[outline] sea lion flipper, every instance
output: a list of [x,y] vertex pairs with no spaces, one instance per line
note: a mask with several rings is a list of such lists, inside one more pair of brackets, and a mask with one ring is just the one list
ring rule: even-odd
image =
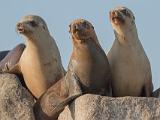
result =
[[80,80],[78,76],[77,77],[76,73],[70,71],[70,72],[67,73],[66,78],[66,84],[68,84],[69,93],[69,97],[80,95],[82,94],[82,90],[79,82]]
[[78,78],[75,74],[69,71],[69,73],[68,71],[65,77],[64,77],[56,83],[49,88],[37,101],[35,105],[34,106],[34,111],[36,118],[36,119],[41,120],[51,120],[49,119],[57,120],[57,119],[59,115],[63,110],[71,101],[72,100],[76,98],[82,94],[81,90],[79,85]]
[[8,54],[9,50],[5,51],[0,51],[0,62],[3,58],[4,60],[4,57]]
[[25,48],[25,45],[24,44],[20,44],[18,45],[10,51],[0,63],[0,72],[3,73],[7,72],[12,73],[17,73],[21,72],[19,70],[19,64],[18,66],[20,58]]

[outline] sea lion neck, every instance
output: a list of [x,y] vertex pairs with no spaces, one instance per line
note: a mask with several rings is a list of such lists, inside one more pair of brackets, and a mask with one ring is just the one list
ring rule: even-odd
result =
[[101,48],[100,47],[94,39],[89,39],[91,40],[87,40],[81,43],[79,42],[73,43],[73,56],[74,56],[79,59],[83,59],[81,60],[86,59],[93,59],[93,55],[94,57],[96,53],[97,54],[98,51],[101,51]]
[[[34,39],[32,38],[31,40],[29,39],[26,40],[26,51],[28,51],[33,50],[30,52],[35,53],[37,53],[38,56],[39,54],[41,58],[45,58],[42,60],[47,61],[45,60],[50,61],[50,59],[53,57],[49,57],[51,58],[47,60],[48,59],[44,59],[48,56],[50,56],[54,54],[52,50],[51,52],[49,49],[53,49],[53,44],[54,44],[52,40],[54,39],[50,36],[46,37],[48,36],[45,37],[48,39],[43,38],[39,39]],[[58,56],[57,53],[56,56]],[[54,47],[56,47],[55,45]]]
[[29,35],[25,36],[25,40],[26,44],[32,44],[38,47],[42,46],[49,45],[51,44],[52,40],[51,41],[52,38],[48,32],[42,32],[44,33],[40,32],[36,31],[38,32],[35,32]]
[[119,43],[120,42],[122,44],[131,43],[132,44],[137,43],[138,38],[139,40],[138,36],[136,26],[130,26],[126,28],[119,31],[118,30],[114,30],[114,35],[115,33],[116,41],[117,39]]

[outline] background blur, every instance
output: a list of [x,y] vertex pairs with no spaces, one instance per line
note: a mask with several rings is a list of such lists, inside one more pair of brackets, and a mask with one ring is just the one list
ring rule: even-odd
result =
[[19,43],[24,42],[23,38],[17,33],[15,27],[18,20],[23,16],[30,14],[35,14],[41,16],[45,20],[47,24],[51,34],[55,39],[60,51],[64,67],[67,68],[67,67],[72,49],[72,46],[69,33],[68,32],[68,26],[72,20],[79,18],[83,18],[91,22],[94,26],[99,40],[101,44],[105,51],[108,51],[112,45],[114,38],[113,31],[109,19],[108,14],[110,9],[112,9],[117,6],[126,6],[134,12],[136,19],[136,24],[138,29],[139,37],[147,54],[149,58],[151,63],[154,88],[155,89],[160,87],[160,46],[159,38],[160,33],[159,29],[160,25],[160,1],[156,0],[152,1],[146,0],[136,0],[132,1],[120,0],[64,0],[23,0],[19,1],[15,0],[14,1],[10,0],[1,0],[0,3],[0,46],[0,51],[3,50],[11,49]]

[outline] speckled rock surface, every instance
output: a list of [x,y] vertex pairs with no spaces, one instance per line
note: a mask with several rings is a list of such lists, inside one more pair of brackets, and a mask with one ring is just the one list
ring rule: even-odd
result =
[[20,84],[19,80],[15,75],[11,74],[0,74],[0,120],[35,120],[32,107],[34,103],[34,100],[30,93]]
[[160,99],[155,98],[135,97],[123,97],[119,98],[103,97],[104,96],[86,94],[78,98],[73,102],[72,102],[70,106],[65,108],[65,110],[60,114],[59,119],[60,120],[160,120]]

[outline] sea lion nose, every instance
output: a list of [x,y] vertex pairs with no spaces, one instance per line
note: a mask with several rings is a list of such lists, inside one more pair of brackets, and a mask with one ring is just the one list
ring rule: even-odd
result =
[[22,27],[24,25],[22,23],[18,23],[17,26],[17,28]]
[[15,26],[17,26],[17,30],[21,33],[25,32],[24,31],[24,27],[23,23],[19,23]]
[[118,14],[119,16],[118,11],[113,11],[111,12],[112,16],[118,16]]
[[79,25],[75,24],[74,26],[74,30],[77,31],[79,31],[81,29]]
[[80,26],[76,24],[75,27],[76,30],[80,30],[82,28]]
[[112,11],[111,14],[114,15],[116,14],[115,11]]

